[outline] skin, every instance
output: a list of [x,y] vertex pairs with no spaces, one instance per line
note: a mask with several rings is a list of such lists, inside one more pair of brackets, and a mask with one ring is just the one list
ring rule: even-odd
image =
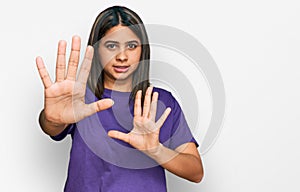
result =
[[[99,43],[99,47],[100,61],[104,69],[104,87],[110,89],[127,92],[130,92],[132,89],[132,79],[133,73],[137,68],[139,63],[141,52],[141,46],[140,39],[127,27],[119,25],[112,28],[106,32],[105,36],[101,39]],[[127,67],[126,72],[115,71],[119,68],[117,67]]]
[[[104,110],[112,106],[113,101],[109,99],[103,99],[88,105],[84,103],[84,97],[88,75],[90,70],[93,53],[93,47],[88,45],[83,62],[77,78],[76,75],[79,59],[80,49],[80,37],[74,36],[72,40],[72,47],[67,72],[65,62],[66,42],[62,41],[59,42],[56,68],[56,82],[52,82],[41,58],[37,57],[36,62],[39,73],[45,88],[45,105],[40,117],[40,124],[45,133],[54,136],[60,133],[71,123],[77,122],[90,115],[99,111]],[[200,182],[203,177],[203,167],[199,153],[194,143],[186,143],[173,150],[164,146],[159,141],[159,137],[160,129],[170,113],[171,109],[167,108],[159,119],[155,122],[157,103],[159,95],[155,91],[152,96],[153,87],[149,87],[146,92],[144,103],[140,103],[142,95],[141,90],[137,92],[134,105],[134,110],[133,127],[132,131],[126,134],[118,131],[109,131],[108,136],[117,139],[123,140],[155,160],[164,168],[173,173],[181,177],[194,182]],[[140,41],[136,35],[127,27],[118,25],[109,30],[100,42],[99,51],[101,58],[101,62],[104,68],[104,87],[110,89],[121,91],[131,91],[132,76],[138,65],[141,53]]]
[[55,82],[52,82],[46,69],[43,61],[41,57],[36,57],[36,64],[44,86],[44,108],[40,114],[39,122],[44,132],[52,136],[59,135],[67,126],[69,124],[77,122],[99,111],[109,108],[113,105],[113,101],[110,99],[105,99],[89,104],[85,104],[84,96],[85,94],[87,78],[91,67],[91,60],[93,57],[93,47],[89,46],[87,47],[84,59],[78,76],[76,76],[79,61],[81,37],[75,36],[72,39],[72,44],[70,56],[68,63],[68,69],[66,70],[66,41],[60,41],[58,45],[56,68],[56,78]]

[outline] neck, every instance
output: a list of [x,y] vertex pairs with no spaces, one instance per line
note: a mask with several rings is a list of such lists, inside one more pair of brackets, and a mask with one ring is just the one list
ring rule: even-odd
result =
[[109,80],[104,80],[104,88],[105,88],[117,91],[124,92],[131,92],[132,90],[132,79],[127,79],[129,80],[118,80],[120,81],[116,80],[115,81]]

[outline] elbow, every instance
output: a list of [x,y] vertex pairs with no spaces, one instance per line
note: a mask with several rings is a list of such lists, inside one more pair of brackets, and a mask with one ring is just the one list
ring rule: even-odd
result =
[[191,181],[195,183],[200,183],[202,180],[204,176],[204,173],[202,169],[201,171],[199,171]]
[[194,182],[196,183],[200,183],[202,180],[204,175],[203,174],[199,176],[199,178],[198,176]]

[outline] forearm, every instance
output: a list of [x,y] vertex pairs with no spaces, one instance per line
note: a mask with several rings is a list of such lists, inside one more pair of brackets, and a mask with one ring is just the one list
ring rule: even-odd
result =
[[61,133],[68,125],[66,124],[56,124],[47,120],[45,117],[45,115],[44,110],[42,110],[39,117],[39,123],[43,131],[47,134],[51,136],[55,136]]
[[149,152],[145,153],[156,161],[164,168],[176,175],[191,181],[193,182],[197,182],[197,183],[201,181],[203,176],[203,169],[201,159],[191,154],[183,153],[178,152],[168,148],[160,144],[160,145],[155,151],[151,152]]

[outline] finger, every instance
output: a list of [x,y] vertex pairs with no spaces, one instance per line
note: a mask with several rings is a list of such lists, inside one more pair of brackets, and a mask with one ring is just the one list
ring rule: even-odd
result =
[[171,111],[171,109],[169,106],[164,112],[157,122],[156,123],[157,127],[160,129],[165,121],[169,115]]
[[124,133],[123,133],[119,131],[111,130],[113,131],[109,131],[108,134],[109,137],[121,140],[125,142],[130,143],[130,139],[128,134]]
[[80,70],[78,77],[78,82],[79,82],[85,85],[87,81],[91,67],[92,60],[94,51],[93,52],[93,48],[92,46],[88,46],[86,50],[85,56],[82,64]]
[[52,85],[52,82],[50,78],[47,70],[41,57],[37,57],[36,59],[36,63],[39,73],[40,76],[42,80],[43,84],[46,89]]
[[144,102],[143,109],[143,115],[144,117],[148,117],[149,116],[149,112],[151,103],[151,96],[153,88],[154,87],[148,87],[146,91]]
[[65,71],[66,65],[65,61],[66,53],[66,42],[64,41],[59,41],[58,48],[57,56],[56,67],[56,81],[59,82],[63,81],[65,77]]
[[134,116],[141,116],[141,99],[142,91],[140,90],[138,91],[137,92],[135,97],[134,112]]
[[151,104],[150,115],[150,119],[153,121],[155,121],[157,109],[158,93],[156,92],[154,92],[152,98]]
[[114,103],[112,99],[102,99],[100,100],[87,105],[87,110],[85,110],[85,114],[86,113],[84,116],[86,117],[91,115],[97,112],[110,108]]
[[71,80],[75,80],[76,79],[76,75],[79,61],[81,41],[79,36],[74,36],[72,39],[72,46],[69,60],[68,67],[67,75],[67,79]]

